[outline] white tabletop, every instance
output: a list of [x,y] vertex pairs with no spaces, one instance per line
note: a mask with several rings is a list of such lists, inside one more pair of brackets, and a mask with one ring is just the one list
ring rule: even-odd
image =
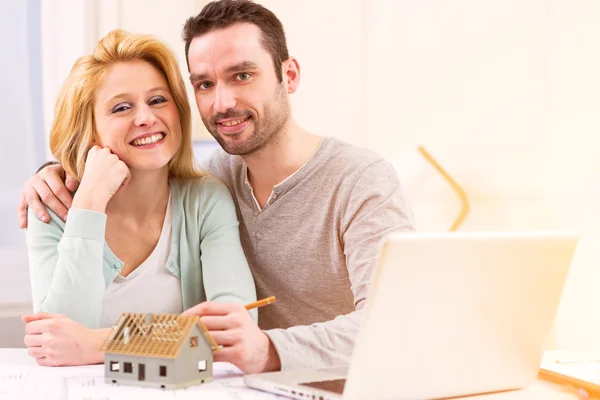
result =
[[122,399],[126,400],[141,399],[153,400],[158,399],[192,399],[229,400],[266,400],[277,399],[281,397],[253,390],[244,386],[243,381],[243,373],[231,364],[223,363],[215,363],[213,368],[214,378],[213,382],[189,388],[171,391],[151,388],[142,388],[104,384],[104,369],[103,365],[72,367],[43,367],[36,364],[35,360],[29,357],[25,349],[0,349],[0,400],[105,400]]
[[[122,399],[130,400],[140,398],[151,400],[156,399],[191,399],[230,400],[267,400],[283,398],[250,389],[243,385],[243,375],[234,365],[223,363],[215,363],[214,368],[215,381],[210,383],[179,390],[171,391],[156,389],[109,385],[104,384],[104,370],[102,365],[75,367],[39,367],[32,358],[28,356],[25,349],[0,349],[0,399],[5,400],[95,400]],[[470,396],[468,400],[573,400],[578,398],[573,392],[543,381],[536,381],[530,386],[522,390],[482,396]],[[557,353],[551,353],[546,357],[555,357]]]

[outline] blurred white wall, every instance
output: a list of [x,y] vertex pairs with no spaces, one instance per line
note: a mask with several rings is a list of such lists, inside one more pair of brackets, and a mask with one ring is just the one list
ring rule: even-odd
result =
[[595,312],[600,303],[600,211],[600,134],[600,77],[600,3],[592,0],[554,0],[483,2],[478,0],[360,1],[307,1],[302,8],[294,1],[274,0],[262,1],[281,17],[287,30],[291,53],[299,57],[303,72],[302,88],[295,97],[295,114],[301,124],[318,133],[336,136],[379,152],[393,162],[404,179],[421,230],[447,230],[459,211],[459,200],[442,179],[413,150],[422,144],[467,191],[472,208],[462,230],[577,229],[583,233],[556,322],[554,344],[558,348],[600,348],[600,313]]
[[41,111],[42,111],[40,84],[41,80],[39,68],[39,1],[27,0],[28,1],[1,3],[0,8],[0,45],[4,60],[0,75],[0,120],[2,123],[0,157],[0,309],[3,303],[28,302],[30,294],[24,232],[20,230],[16,213],[19,191],[23,184],[44,160]]
[[[405,181],[421,230],[445,230],[451,225],[460,204],[445,182],[413,152],[417,145],[425,146],[469,194],[471,210],[461,230],[488,230],[577,228],[585,232],[557,320],[556,347],[600,346],[600,313],[594,313],[596,304],[600,305],[597,238],[600,207],[597,196],[600,143],[600,78],[600,3],[594,0],[533,0],[529,1],[431,0],[264,0],[259,2],[273,10],[285,25],[291,54],[299,58],[302,74],[300,90],[293,96],[294,114],[300,124],[314,133],[333,136],[375,150],[392,161]],[[44,66],[48,80],[44,82],[46,106],[56,95],[57,82],[64,79],[76,53],[90,53],[93,42],[113,28],[156,34],[168,42],[178,55],[183,73],[187,73],[180,32],[186,18],[198,12],[207,0],[183,0],[167,3],[161,0],[92,0],[74,3],[67,0],[45,0],[49,13],[44,38],[47,45]],[[196,137],[208,136],[196,117]]]
[[2,126],[0,137],[2,144],[0,148],[0,328],[0,347],[23,345],[24,326],[19,316],[23,313],[30,311],[30,285],[24,232],[19,229],[16,208],[20,189],[24,181],[30,177],[44,160],[41,88],[39,27],[40,15],[39,0],[0,3],[0,44],[3,60],[0,70],[0,119]]

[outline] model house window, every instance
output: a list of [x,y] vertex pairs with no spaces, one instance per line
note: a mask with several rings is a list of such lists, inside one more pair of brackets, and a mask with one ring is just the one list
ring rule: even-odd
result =
[[145,380],[145,364],[140,363],[139,365],[138,363],[138,380],[143,381]]
[[110,361],[110,371],[119,371],[120,369],[120,365],[118,361]]
[[198,345],[198,338],[197,336],[193,336],[191,337],[190,338],[190,347],[197,347]]
[[127,373],[132,373],[132,363],[130,362],[124,362],[124,372]]
[[162,377],[166,377],[167,375],[167,367],[165,366],[160,366],[159,369],[159,375]]
[[203,372],[207,370],[207,364],[206,360],[203,360],[198,362],[198,368],[199,372]]

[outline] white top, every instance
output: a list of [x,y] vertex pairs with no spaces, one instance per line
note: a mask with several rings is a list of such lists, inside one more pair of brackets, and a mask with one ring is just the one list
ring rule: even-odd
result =
[[102,311],[99,326],[101,328],[112,327],[121,313],[126,312],[144,313],[148,312],[157,313],[181,313],[183,308],[180,279],[167,271],[166,267],[171,245],[172,216],[171,209],[171,197],[169,196],[168,204],[162,229],[157,245],[148,258],[137,268],[126,277],[118,275],[106,289],[103,299]]

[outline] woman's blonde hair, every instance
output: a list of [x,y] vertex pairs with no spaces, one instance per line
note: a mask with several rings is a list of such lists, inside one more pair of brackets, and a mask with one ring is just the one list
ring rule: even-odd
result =
[[116,63],[140,60],[148,62],[164,75],[179,114],[182,137],[181,146],[169,163],[169,174],[173,177],[190,178],[204,175],[195,167],[191,136],[191,111],[184,84],[175,55],[168,46],[152,35],[131,34],[122,30],[114,30],[98,42],[92,55],[82,57],[77,60],[63,86],[57,100],[54,120],[50,133],[50,147],[53,154],[62,165],[67,174],[79,180],[82,178],[87,154],[97,136],[94,115],[95,93],[101,84],[108,69]]

